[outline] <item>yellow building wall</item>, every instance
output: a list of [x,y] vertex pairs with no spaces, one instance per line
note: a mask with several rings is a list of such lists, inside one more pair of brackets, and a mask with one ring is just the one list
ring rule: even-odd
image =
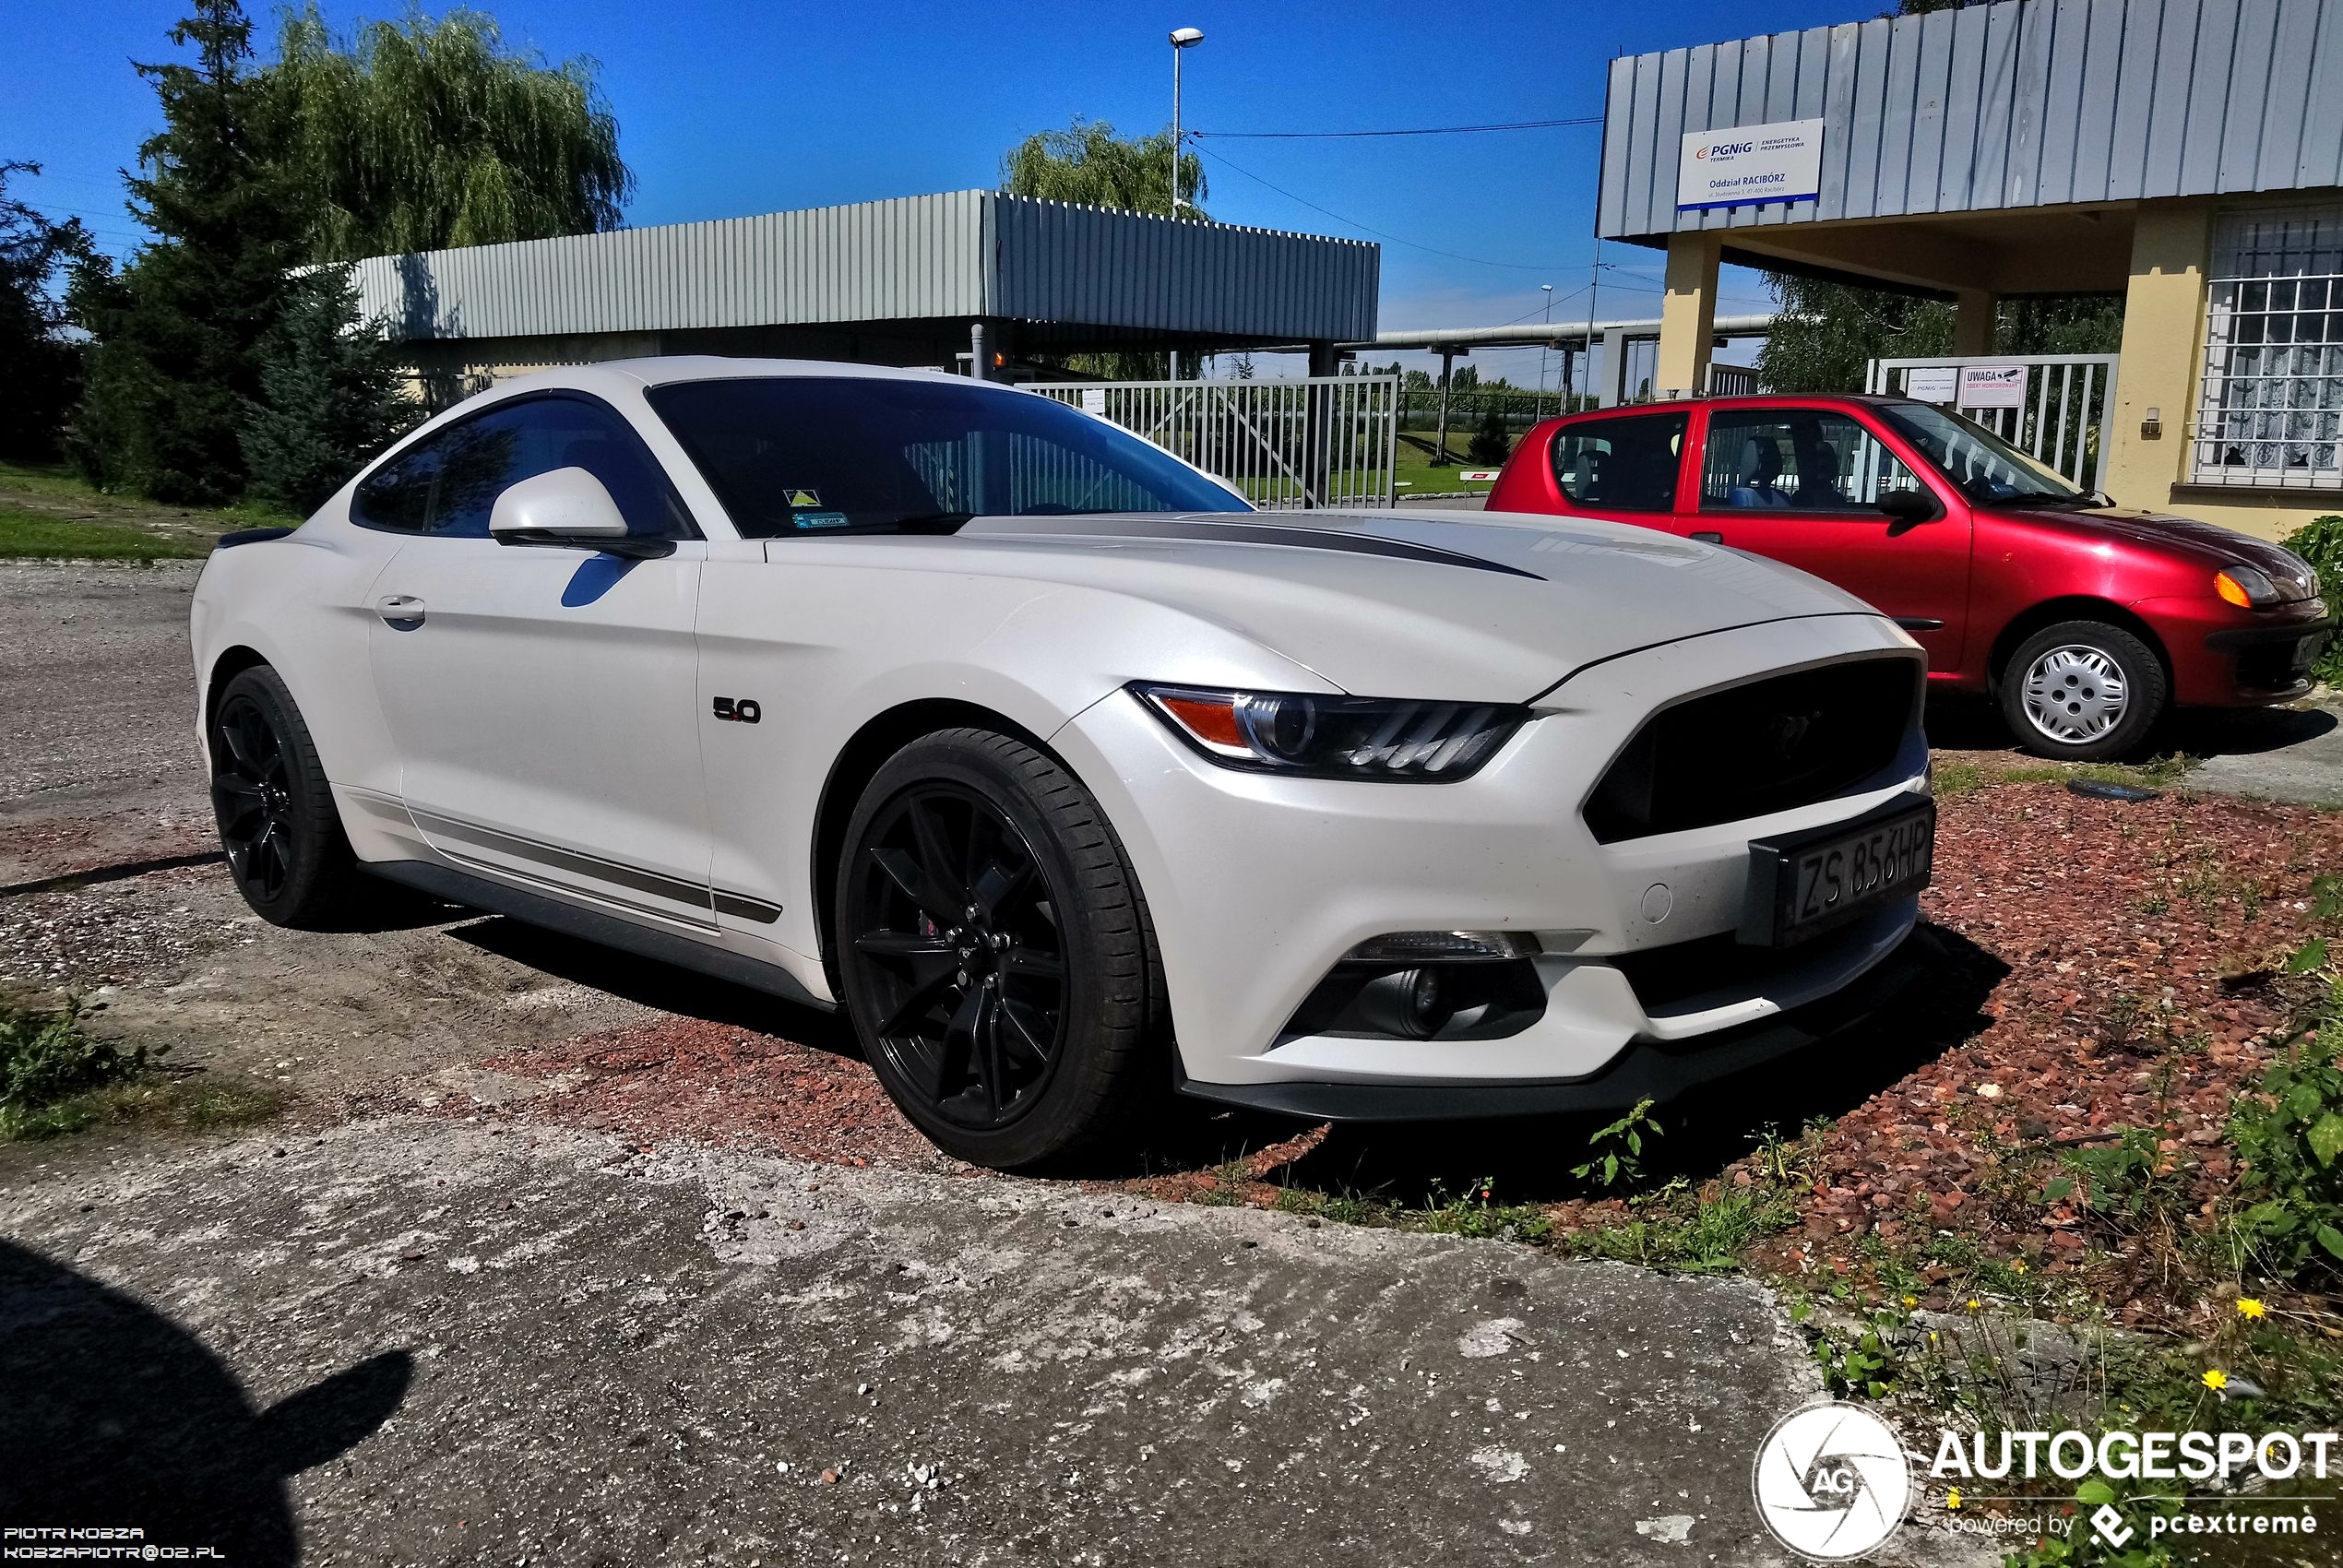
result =
[[[2264,538],[2279,540],[2322,514],[2343,512],[2343,497],[2190,484],[2191,439],[2199,410],[2215,209],[2207,201],[2145,204],[2136,213],[2106,489],[2118,504],[2186,515]],[[2157,434],[2147,434],[2149,411],[2158,413]]]

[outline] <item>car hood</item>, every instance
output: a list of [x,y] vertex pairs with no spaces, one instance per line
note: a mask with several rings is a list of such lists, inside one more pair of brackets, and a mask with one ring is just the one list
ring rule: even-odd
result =
[[1376,696],[1528,700],[1585,666],[1624,653],[1725,629],[1801,617],[1877,613],[1842,590],[1775,563],[1629,526],[1505,514],[1311,512],[1304,514],[1197,515],[1135,514],[973,518],[947,544],[961,567],[1094,587],[1145,599],[1227,627],[1354,694]]
[[2233,562],[2252,565],[2268,574],[2288,600],[2308,599],[2317,594],[2316,580],[2298,556],[2277,544],[2196,518],[2130,508],[2112,507],[2080,511],[2064,508],[2009,509],[2030,525],[2054,527],[2072,533],[2117,539],[2129,543],[2160,547],[2201,562],[2210,570]]

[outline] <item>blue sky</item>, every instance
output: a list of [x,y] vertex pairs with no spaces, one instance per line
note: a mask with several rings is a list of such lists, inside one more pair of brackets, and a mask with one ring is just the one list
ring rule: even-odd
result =
[[[1193,24],[1207,36],[1187,57],[1184,123],[1200,130],[1370,129],[1597,115],[1610,56],[1876,15],[1886,0],[1777,0],[1761,9],[1722,0],[1467,6],[1191,3],[802,5],[624,0],[493,0],[507,39],[554,58],[593,56],[639,184],[627,221],[640,226],[995,184],[1000,152],[1027,134],[1086,115],[1136,133],[1170,120],[1170,28]],[[1220,220],[1383,241],[1383,327],[1493,324],[1538,315],[1550,281],[1557,318],[1586,312],[1598,125],[1505,134],[1338,141],[1205,141],[1208,211]],[[157,123],[152,94],[128,63],[171,57],[164,33],[184,9],[177,0],[0,0],[0,158],[41,160],[49,172],[18,190],[52,211],[81,213],[113,251],[137,243],[114,175]],[[1657,315],[1658,253],[1608,244],[1600,314]],[[329,24],[399,13],[400,0],[327,0]],[[1537,350],[1478,357],[1484,371],[1535,381]],[[1728,275],[1725,307],[1765,308],[1756,279]],[[267,36],[274,16],[254,5]]]

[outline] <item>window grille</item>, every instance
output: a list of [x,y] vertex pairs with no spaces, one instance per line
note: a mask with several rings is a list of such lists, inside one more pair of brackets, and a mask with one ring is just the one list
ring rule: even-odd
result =
[[2292,488],[2343,489],[2337,442],[2343,442],[2343,207],[2232,214],[2220,224],[2209,285],[2207,339],[2192,467],[2197,483]]

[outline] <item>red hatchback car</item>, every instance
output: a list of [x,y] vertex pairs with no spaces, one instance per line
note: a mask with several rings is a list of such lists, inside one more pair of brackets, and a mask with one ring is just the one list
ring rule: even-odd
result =
[[1487,510],[1586,517],[1644,526],[1782,561],[1848,589],[1897,620],[1928,652],[1932,688],[1992,695],[2022,743],[2039,754],[2078,761],[2136,754],[2170,706],[2267,706],[2301,695],[2333,624],[2310,566],[2279,546],[2193,519],[2123,509],[2073,484],[1979,425],[1933,405],[1891,398],[1761,396],[1635,406],[1565,416],[1533,427],[1509,459],[1486,503]]

